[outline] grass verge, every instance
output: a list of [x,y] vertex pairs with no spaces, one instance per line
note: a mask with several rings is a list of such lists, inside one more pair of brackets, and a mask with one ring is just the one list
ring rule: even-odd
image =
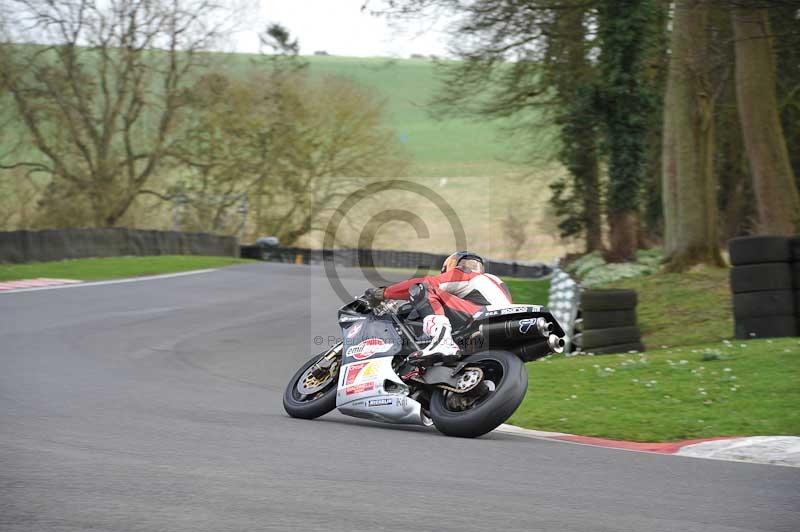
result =
[[253,262],[237,258],[208,256],[166,256],[95,258],[79,259],[49,262],[4,265],[0,265],[0,281],[39,278],[58,278],[91,281],[171,273],[227,266],[235,264]]
[[538,280],[534,280],[511,278],[504,278],[503,280],[509,289],[512,295],[512,299],[515,304],[526,304],[547,305],[550,283],[550,279]]
[[526,398],[508,423],[535,429],[637,441],[668,441],[721,436],[800,435],[800,348],[800,337],[743,341],[726,341],[709,344],[665,349],[639,354],[547,358],[527,365],[529,374],[529,389]]

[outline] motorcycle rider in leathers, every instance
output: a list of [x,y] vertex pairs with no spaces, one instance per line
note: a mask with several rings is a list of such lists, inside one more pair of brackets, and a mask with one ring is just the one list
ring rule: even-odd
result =
[[461,351],[452,337],[453,325],[460,326],[467,322],[478,311],[489,305],[505,306],[511,304],[511,296],[505,284],[496,276],[485,273],[484,262],[479,255],[465,251],[459,251],[449,256],[444,262],[439,275],[411,279],[394,284],[384,288],[369,288],[363,296],[373,305],[387,299],[410,300],[409,290],[419,284],[424,286],[425,301],[419,301],[417,307],[423,316],[423,332],[433,339],[425,348],[411,355],[409,360],[420,365],[425,365],[456,360],[461,356]]

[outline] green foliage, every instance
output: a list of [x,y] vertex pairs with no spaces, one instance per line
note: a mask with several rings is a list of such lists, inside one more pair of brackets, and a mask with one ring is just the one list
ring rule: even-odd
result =
[[800,435],[800,413],[796,407],[800,398],[800,338],[741,342],[724,341],[643,353],[601,356],[553,357],[527,365],[529,374],[529,389],[525,400],[509,421],[513,424],[530,428],[636,441],[667,441],[721,436]]
[[649,93],[643,79],[643,66],[648,44],[648,32],[651,28],[652,0],[639,0],[632,2],[621,2],[614,0],[605,0],[598,3],[598,22],[601,51],[600,57],[601,83],[599,103],[605,118],[606,140],[609,155],[608,170],[609,174],[607,208],[611,213],[639,211],[640,193],[647,162],[649,119],[654,96]]
[[[561,238],[575,237],[586,233],[592,225],[600,224],[600,207],[603,203],[603,195],[599,180],[598,160],[600,155],[598,146],[600,118],[595,111],[596,87],[592,84],[582,84],[571,88],[562,87],[562,102],[557,113],[556,123],[560,126],[560,136],[561,144],[558,154],[558,160],[569,170],[570,178],[557,179],[550,186],[553,195],[552,202],[558,220]],[[593,217],[591,210],[587,208],[587,201],[593,201],[597,208]]]
[[636,255],[636,261],[627,263],[607,263],[600,252],[596,252],[585,255],[569,264],[565,269],[578,278],[583,286],[588,288],[595,287],[623,279],[639,277],[656,273],[659,269],[662,256],[659,250],[637,250]]

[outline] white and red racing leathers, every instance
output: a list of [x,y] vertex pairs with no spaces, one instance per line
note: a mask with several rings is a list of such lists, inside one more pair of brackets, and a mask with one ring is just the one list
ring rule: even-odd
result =
[[417,284],[423,284],[427,290],[427,300],[430,306],[429,313],[437,315],[445,315],[457,326],[464,323],[485,306],[492,305],[506,306],[512,303],[510,293],[505,284],[496,276],[489,274],[465,271],[457,267],[438,275],[411,279],[394,284],[384,289],[384,299],[409,300],[409,288]]

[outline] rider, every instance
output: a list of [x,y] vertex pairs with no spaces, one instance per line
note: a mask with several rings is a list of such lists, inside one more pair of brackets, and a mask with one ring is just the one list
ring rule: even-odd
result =
[[489,305],[507,305],[512,302],[510,294],[505,284],[496,276],[485,273],[484,261],[479,255],[466,251],[460,251],[450,255],[444,262],[439,275],[411,279],[394,284],[384,288],[370,288],[365,293],[365,297],[374,305],[385,299],[410,300],[415,292],[414,287],[420,283],[425,289],[425,300],[420,302],[418,308],[423,315],[423,332],[433,339],[424,349],[412,355],[412,359],[425,365],[443,361],[449,361],[459,358],[461,354],[460,349],[452,337],[453,324],[460,326],[467,322],[476,312]]

